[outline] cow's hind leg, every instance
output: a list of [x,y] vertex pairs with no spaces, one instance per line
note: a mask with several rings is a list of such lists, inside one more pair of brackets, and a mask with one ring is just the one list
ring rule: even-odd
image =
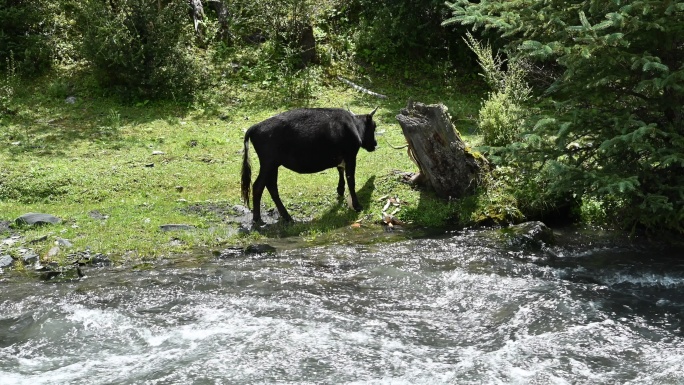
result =
[[344,167],[338,166],[337,168],[339,176],[339,179],[337,188],[337,192],[340,197],[344,196],[345,185],[344,172]]
[[269,175],[266,186],[272,198],[281,217],[287,222],[292,222],[293,220],[287,211],[282,202],[279,196],[278,188],[277,184],[278,174],[278,167],[277,167],[267,174]]
[[253,200],[253,223],[262,223],[260,212],[261,207],[260,204],[263,192],[266,185],[267,179],[267,172],[265,172],[264,168],[260,168],[259,173],[254,183],[252,188]]

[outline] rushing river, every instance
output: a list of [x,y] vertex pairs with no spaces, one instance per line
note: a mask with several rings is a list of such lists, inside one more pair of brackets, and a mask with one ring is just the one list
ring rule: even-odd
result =
[[0,274],[0,384],[433,384],[684,384],[684,259],[678,252],[601,239],[586,241],[580,235],[562,234],[559,245],[548,251],[513,250],[484,232],[466,231],[392,243],[327,245],[299,248],[277,247],[276,254],[228,256],[198,264],[155,267],[149,270],[87,268],[83,279],[70,282],[47,282]]

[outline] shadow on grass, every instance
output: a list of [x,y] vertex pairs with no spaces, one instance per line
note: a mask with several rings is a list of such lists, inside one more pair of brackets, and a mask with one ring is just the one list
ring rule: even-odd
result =
[[[12,157],[24,155],[59,157],[71,156],[73,147],[83,142],[93,143],[102,148],[115,150],[128,147],[139,141],[135,136],[124,136],[121,131],[124,126],[137,126],[160,120],[170,122],[187,113],[187,107],[167,103],[154,106],[132,106],[121,104],[110,98],[97,99],[93,98],[78,99],[72,104],[53,98],[44,98],[31,97],[23,100],[20,112],[5,121],[6,126],[0,136],[0,142],[6,142],[10,145],[3,149]],[[29,109],[28,104],[33,104]]]
[[[306,222],[297,222],[290,224],[280,222],[260,228],[258,232],[267,237],[281,237],[302,235],[304,233],[316,234],[317,233],[323,233],[350,225],[357,219],[358,215],[355,211],[349,208],[343,198],[340,198],[325,211],[321,216]],[[357,192],[357,194],[360,204],[364,207],[369,207],[372,194],[375,188],[375,176],[371,176]]]

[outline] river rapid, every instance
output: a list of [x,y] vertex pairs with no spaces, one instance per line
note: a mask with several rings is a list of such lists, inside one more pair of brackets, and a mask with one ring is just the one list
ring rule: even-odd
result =
[[558,246],[538,251],[512,247],[487,231],[456,231],[418,239],[368,244],[354,242],[304,247],[277,247],[275,254],[225,255],[200,263],[157,266],[149,270],[86,268],[82,280],[65,282],[41,281],[4,273],[0,275],[0,384],[544,384],[684,384],[684,256],[677,250],[603,236],[593,231],[557,230]]

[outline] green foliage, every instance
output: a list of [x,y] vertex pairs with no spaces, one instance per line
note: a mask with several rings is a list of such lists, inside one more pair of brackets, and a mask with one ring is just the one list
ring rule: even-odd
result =
[[651,0],[634,2],[562,1],[531,2],[521,0],[472,2],[465,0],[458,0],[449,4],[454,14],[445,24],[457,23],[497,31],[507,42],[506,48],[509,55],[531,61],[539,68],[537,85],[545,90],[543,103],[553,107],[544,113],[529,117],[519,140],[509,145],[505,161],[522,169],[521,174],[535,178],[545,190],[539,193],[551,196],[572,195],[583,201],[600,202],[608,217],[623,226],[641,225],[654,230],[684,231],[684,2]]
[[518,135],[524,122],[525,110],[513,101],[509,94],[502,92],[490,93],[479,112],[479,119],[478,123],[480,131],[483,136],[483,144],[489,146],[500,147],[505,146],[517,140]]
[[51,63],[51,51],[49,41],[44,34],[46,30],[45,23],[48,17],[49,1],[36,1],[4,0],[0,4],[0,66],[4,66],[12,54],[13,64],[28,74],[40,72],[49,67]]
[[477,55],[479,65],[483,71],[482,75],[493,91],[483,105],[479,113],[479,127],[483,137],[483,145],[498,147],[506,146],[516,140],[529,110],[523,107],[529,102],[531,90],[525,79],[526,73],[519,60],[509,61],[507,70],[503,69],[505,62],[499,54],[494,55],[490,44],[485,45],[475,39],[471,34],[467,32],[466,39],[467,46]]
[[423,72],[435,72],[434,62],[446,61],[457,63],[460,68],[469,67],[473,64],[472,56],[460,38],[464,30],[443,29],[440,23],[447,15],[447,10],[442,0],[355,0],[341,3],[338,7],[349,24],[356,43],[356,56],[372,66],[377,72],[390,73],[406,68]]
[[0,0],[0,69],[6,69],[5,65],[12,54],[17,73],[23,76],[33,76],[41,74],[50,69],[54,63],[65,63],[70,62],[75,58],[74,40],[76,40],[72,26],[72,21],[68,16],[68,9],[72,0],[61,0],[57,1],[43,0],[26,1],[22,0]]
[[122,0],[110,2],[104,2],[97,0],[87,0],[79,8],[79,27],[83,35],[82,52],[84,57],[89,60],[101,85],[121,95],[134,99],[163,98],[188,99],[202,83],[205,72],[195,57],[192,46],[194,32],[188,19],[187,4],[181,1],[168,2],[164,5],[144,0]]
[[13,112],[13,101],[17,84],[17,79],[15,63],[13,54],[11,52],[10,55],[6,60],[6,69],[4,74],[0,80],[0,113],[5,114]]

